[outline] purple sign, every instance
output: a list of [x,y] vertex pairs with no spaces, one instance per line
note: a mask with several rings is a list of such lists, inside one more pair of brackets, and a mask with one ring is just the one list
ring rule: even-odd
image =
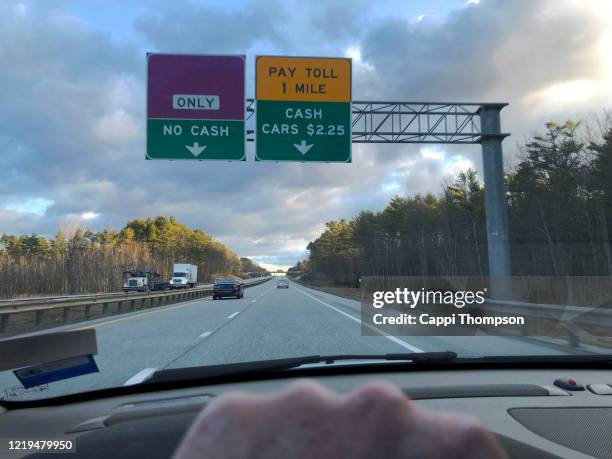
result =
[[245,106],[245,56],[224,56],[157,54],[148,54],[147,59],[148,85],[147,90],[147,119],[187,119],[210,120],[244,120]]

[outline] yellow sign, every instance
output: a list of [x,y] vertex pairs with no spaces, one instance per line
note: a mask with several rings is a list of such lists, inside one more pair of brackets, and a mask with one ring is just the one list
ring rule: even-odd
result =
[[351,102],[351,58],[345,58],[277,57],[273,56],[257,56],[256,61],[256,99],[263,100],[308,101],[333,102]]

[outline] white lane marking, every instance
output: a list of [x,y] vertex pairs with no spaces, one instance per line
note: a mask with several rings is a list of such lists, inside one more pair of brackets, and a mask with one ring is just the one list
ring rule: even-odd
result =
[[299,291],[305,295],[311,298],[327,307],[364,326],[378,333],[393,342],[413,352],[417,352],[418,353],[425,351],[393,336],[385,334],[383,331],[369,324],[363,323],[360,319],[353,316],[328,304],[321,300],[309,294],[301,289],[294,286],[295,290]]
[[232,319],[237,316],[240,312],[238,311],[233,313],[226,318],[231,319]]
[[209,336],[214,332],[211,331],[207,331],[203,333],[197,338],[202,339],[207,338]]
[[254,299],[250,302],[253,303],[254,303],[258,300]]
[[145,368],[127,380],[124,384],[124,386],[127,386],[137,384],[142,382],[154,373],[157,369],[158,368]]

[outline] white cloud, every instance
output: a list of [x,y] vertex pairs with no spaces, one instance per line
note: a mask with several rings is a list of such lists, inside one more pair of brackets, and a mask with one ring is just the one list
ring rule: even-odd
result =
[[89,211],[81,214],[81,219],[86,220],[91,220],[95,219],[99,217],[99,214]]
[[600,90],[598,83],[595,80],[582,79],[553,84],[543,89],[528,94],[523,98],[524,104],[540,106],[541,109],[550,109],[551,105],[559,105],[563,106],[590,101]]
[[398,193],[401,189],[401,185],[399,182],[393,181],[391,182],[387,182],[382,184],[381,186],[381,190],[383,193],[392,194]]
[[439,160],[440,161],[444,159],[445,155],[445,153],[438,147],[422,147],[420,150],[421,157],[425,159]]
[[137,139],[142,136],[143,132],[141,124],[137,122],[134,116],[121,109],[119,109],[104,115],[96,121],[94,129],[95,134],[99,140],[120,145],[125,142],[131,141]]
[[459,155],[455,156],[452,156],[446,163],[444,167],[444,174],[450,177],[455,177],[461,172],[463,172],[469,169],[475,169],[474,163],[470,160]]
[[[252,75],[252,54],[261,53],[353,56],[353,94],[361,100],[448,100],[509,101],[511,105],[502,112],[503,129],[519,140],[554,115],[566,119],[566,111],[595,110],[612,106],[612,30],[610,2],[534,0],[482,1],[477,7],[459,8],[447,16],[428,11],[421,21],[413,20],[419,11],[400,14],[394,5],[348,0],[310,4],[296,0],[245,0],[239,8],[219,8],[187,1],[143,7],[130,35],[139,42],[116,41],[81,19],[68,15],[64,3],[47,6],[33,2],[23,8],[0,2],[0,85],[3,89],[0,111],[0,226],[4,232],[51,233],[66,216],[79,216],[95,229],[109,223],[119,228],[129,219],[166,214],[212,234],[240,254],[275,265],[290,265],[305,255],[305,247],[331,219],[350,218],[363,209],[382,210],[391,193],[439,192],[444,178],[470,167],[479,168],[478,147],[387,145],[353,145],[353,164],[188,163],[144,161],[145,89],[144,51],[204,52],[217,53],[249,52],[249,71]],[[15,190],[27,190],[28,196],[45,197],[45,204],[15,199]],[[511,142],[504,142],[506,156],[512,153]]]
[[345,54],[346,56],[351,58],[352,59],[354,64],[357,63],[361,62],[361,51],[360,47],[356,46],[351,46],[346,50]]
[[17,16],[23,16],[27,14],[28,9],[26,5],[22,3],[18,3],[14,6],[13,10]]

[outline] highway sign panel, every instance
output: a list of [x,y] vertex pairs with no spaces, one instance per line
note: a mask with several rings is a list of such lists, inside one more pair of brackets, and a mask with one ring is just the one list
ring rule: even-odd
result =
[[174,54],[147,54],[147,136],[146,159],[183,160],[246,160],[245,145],[245,56],[182,55]]
[[322,101],[333,102],[351,102],[351,58],[282,57],[278,56],[257,56],[256,61],[256,100]]
[[351,60],[347,58],[317,58],[260,56],[256,60],[256,161],[351,162]]
[[296,161],[351,162],[351,148],[350,125],[351,119],[350,104],[334,102],[323,103],[319,102],[257,101],[257,160]]

